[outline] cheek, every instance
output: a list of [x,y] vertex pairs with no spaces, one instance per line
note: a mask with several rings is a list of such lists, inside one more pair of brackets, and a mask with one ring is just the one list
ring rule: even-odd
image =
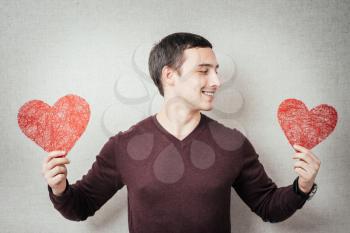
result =
[[202,86],[200,83],[196,82],[197,83],[193,83],[190,85],[188,85],[188,91],[192,94],[190,95],[195,95],[197,96],[201,94]]
[[204,79],[199,77],[195,77],[194,79],[190,80],[190,81],[189,85],[194,89],[198,90],[202,89],[202,88],[205,84]]
[[179,91],[184,93],[188,96],[196,96],[201,95],[201,91],[205,84],[203,79],[199,77],[191,77],[191,78],[186,80],[182,80],[179,86]]

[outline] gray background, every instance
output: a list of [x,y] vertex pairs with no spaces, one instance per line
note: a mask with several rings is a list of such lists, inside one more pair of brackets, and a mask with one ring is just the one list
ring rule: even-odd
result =
[[[49,200],[46,185],[41,173],[41,163],[46,153],[23,135],[17,124],[17,112],[21,105],[32,99],[40,99],[52,105],[59,97],[73,92],[85,98],[91,104],[92,114],[87,130],[69,154],[71,161],[68,178],[72,182],[81,177],[90,167],[101,147],[110,135],[119,130],[127,129],[131,124],[156,111],[160,103],[160,99],[150,82],[140,81],[145,72],[149,46],[171,32],[184,31],[201,34],[210,40],[225,64],[226,74],[234,75],[234,85],[222,92],[217,106],[224,112],[231,112],[227,118],[225,114],[211,115],[230,126],[242,129],[253,143],[269,175],[280,186],[291,184],[296,175],[293,170],[292,149],[281,131],[276,118],[276,111],[280,101],[291,97],[303,100],[310,108],[326,102],[337,109],[339,116],[337,128],[329,138],[313,149],[322,162],[317,181],[319,188],[317,195],[292,217],[281,223],[275,224],[265,223],[245,206],[233,191],[231,208],[232,232],[348,232],[350,225],[348,217],[350,213],[348,175],[350,163],[349,150],[349,117],[350,65],[350,1],[216,1],[11,1],[0,0],[0,7],[0,110],[1,114],[0,155],[0,232],[128,232],[127,220],[126,189],[122,189],[93,217],[84,222],[72,222],[65,219],[53,208]],[[147,98],[132,105],[131,98],[141,97],[146,93],[152,93]],[[124,103],[117,93],[123,93]],[[228,61],[227,57],[233,58],[234,62]],[[120,81],[115,89],[116,80]]]

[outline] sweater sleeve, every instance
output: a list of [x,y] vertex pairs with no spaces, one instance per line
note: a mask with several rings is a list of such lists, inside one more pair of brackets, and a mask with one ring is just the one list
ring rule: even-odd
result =
[[250,208],[254,212],[266,222],[279,222],[284,220],[291,216],[298,209],[302,208],[308,197],[302,197],[294,192],[292,185],[278,188],[274,182],[267,175],[262,164],[258,160],[259,155],[255,151],[252,145],[246,137],[241,149],[242,154],[243,152],[243,165],[238,177],[234,182],[233,186],[239,196]]
[[67,184],[66,189],[60,197],[53,194],[52,189],[48,186],[50,200],[51,200],[55,208],[67,219],[77,221],[85,220],[87,217],[91,216],[108,200],[120,189],[124,186],[119,171],[118,171],[115,157],[117,152],[115,149],[118,143],[117,135],[109,139],[96,157],[96,159],[88,173],[82,177],[82,179],[71,185],[66,180]]

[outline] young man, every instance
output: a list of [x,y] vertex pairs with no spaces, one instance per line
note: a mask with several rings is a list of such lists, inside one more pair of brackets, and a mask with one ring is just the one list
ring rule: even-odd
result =
[[218,64],[210,42],[201,36],[188,33],[174,33],[164,38],[152,48],[149,59],[149,66],[151,77],[164,98],[164,102],[160,112],[140,121],[129,129],[114,136],[105,144],[89,172],[73,185],[68,184],[66,166],[69,162],[62,151],[52,151],[43,163],[43,172],[48,184],[50,198],[57,210],[66,218],[78,221],[93,215],[103,204],[125,185],[128,191],[128,211],[129,229],[131,233],[206,233],[230,233],[230,195],[232,187],[249,207],[265,221],[276,222],[285,220],[302,207],[315,187],[314,181],[320,166],[320,161],[312,152],[296,144],[295,149],[299,151],[293,158],[297,160],[294,166],[295,172],[299,175],[293,185],[277,188],[274,182],[267,176],[255,150],[247,138],[236,129],[231,129],[200,112],[213,109],[213,99],[220,86],[220,81],[217,74]]

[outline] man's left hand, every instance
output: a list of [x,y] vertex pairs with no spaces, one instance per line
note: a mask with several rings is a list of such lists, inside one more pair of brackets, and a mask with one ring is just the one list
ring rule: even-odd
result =
[[294,170],[299,176],[298,182],[299,188],[302,192],[306,193],[310,192],[313,185],[321,164],[321,163],[318,157],[312,153],[312,151],[305,148],[299,145],[295,145],[293,146],[298,152],[294,154],[293,159],[297,160],[294,165]]

